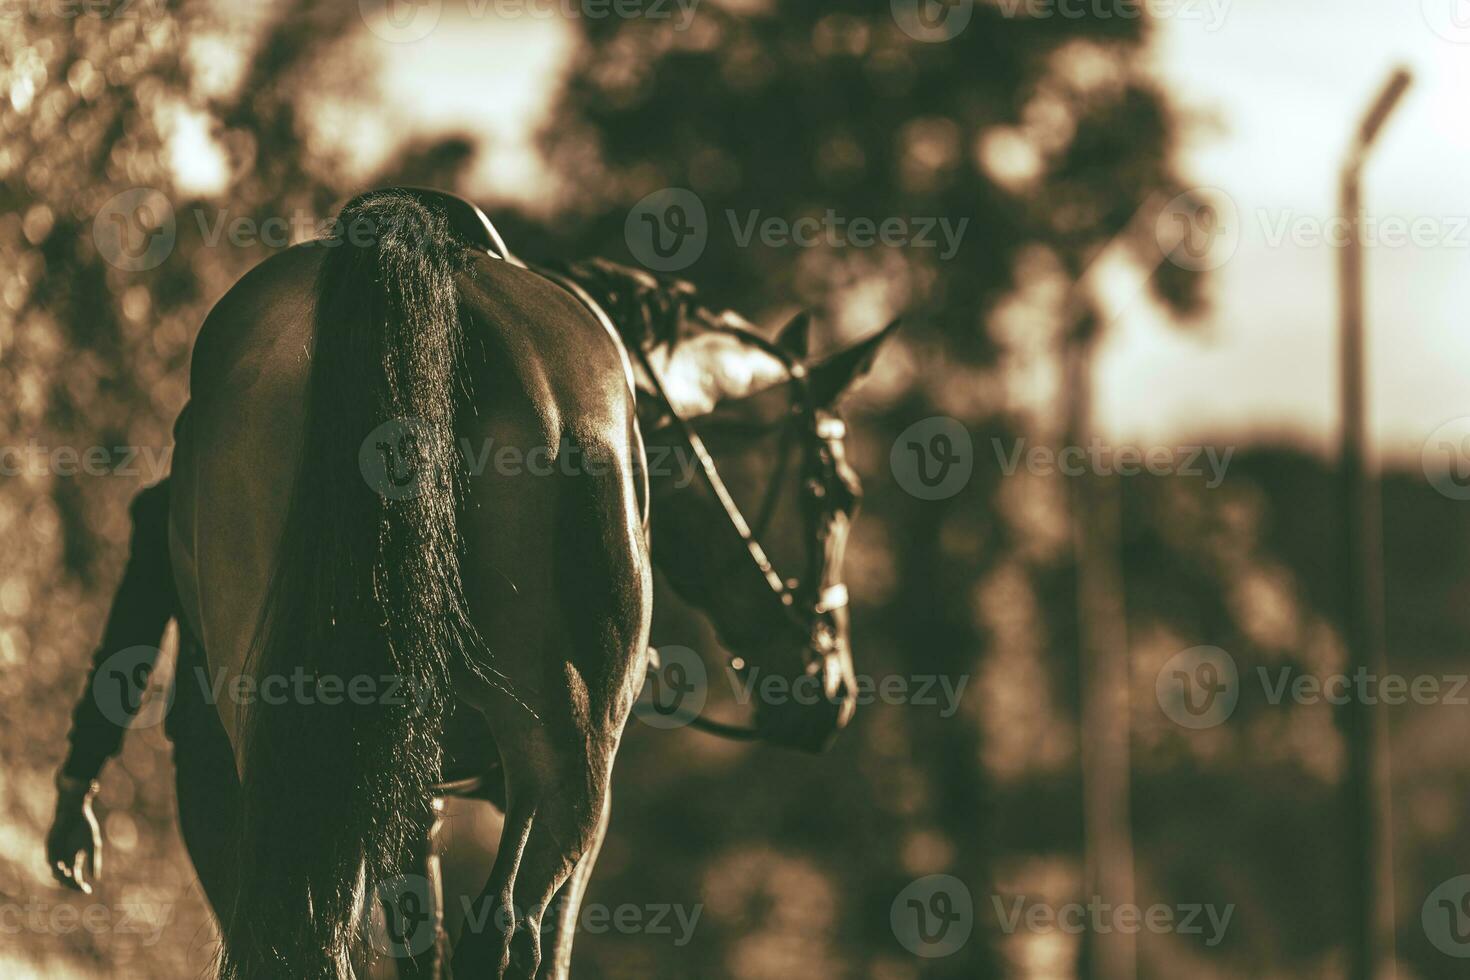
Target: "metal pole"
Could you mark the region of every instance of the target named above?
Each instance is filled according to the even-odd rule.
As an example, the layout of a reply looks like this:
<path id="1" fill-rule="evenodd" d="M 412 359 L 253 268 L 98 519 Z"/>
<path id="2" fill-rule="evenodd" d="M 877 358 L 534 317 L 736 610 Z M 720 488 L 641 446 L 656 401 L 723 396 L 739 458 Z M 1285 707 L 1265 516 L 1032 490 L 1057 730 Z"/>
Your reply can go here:
<path id="1" fill-rule="evenodd" d="M 1342 421 L 1340 453 L 1343 591 L 1342 629 L 1352 675 L 1384 676 L 1380 517 L 1376 483 L 1369 471 L 1365 387 L 1360 173 L 1382 127 L 1411 82 L 1411 75 L 1401 68 L 1392 75 L 1365 114 L 1344 161 L 1340 186 L 1340 211 L 1350 233 L 1339 254 L 1341 334 L 1340 392 Z M 1349 753 L 1346 794 L 1348 866 L 1351 870 L 1350 973 L 1351 980 L 1377 980 L 1395 975 L 1389 772 L 1386 732 L 1376 706 L 1358 698 L 1348 698 L 1339 717 Z"/>

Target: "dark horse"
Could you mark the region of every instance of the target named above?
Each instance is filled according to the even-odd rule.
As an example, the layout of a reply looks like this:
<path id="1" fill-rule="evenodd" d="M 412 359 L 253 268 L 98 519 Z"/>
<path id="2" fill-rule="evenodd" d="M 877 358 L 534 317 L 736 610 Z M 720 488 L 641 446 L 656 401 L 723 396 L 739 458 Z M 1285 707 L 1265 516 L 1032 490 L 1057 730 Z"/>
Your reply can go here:
<path id="1" fill-rule="evenodd" d="M 689 289 L 598 260 L 541 274 L 480 242 L 474 208 L 435 192 L 376 191 L 349 203 L 330 238 L 288 249 L 252 270 L 211 311 L 195 344 L 189 405 L 179 422 L 170 509 L 170 546 L 185 631 L 211 668 L 265 695 L 272 681 L 301 676 L 338 697 L 220 698 L 217 705 L 240 779 L 240 836 L 232 908 L 222 909 L 222 977 L 255 979 L 347 977 L 367 898 L 414 864 L 446 775 L 446 750 L 499 770 L 506 816 L 501 847 L 477 905 L 483 928 L 467 927 L 454 944 L 455 977 L 566 977 L 580 900 L 606 825 L 613 758 L 647 669 L 652 558 L 747 666 L 813 682 L 820 699 L 757 705 L 756 733 L 777 743 L 817 750 L 851 717 L 854 691 L 840 563 L 859 487 L 843 456 L 843 426 L 832 403 L 871 360 L 878 338 L 808 367 L 804 318 L 768 343 L 736 317 L 698 308 Z M 480 744 L 448 746 L 447 719 L 458 713 L 479 720 Z M 667 451 L 686 454 L 693 469 L 651 465 Z M 341 696 L 363 677 L 374 696 Z"/>

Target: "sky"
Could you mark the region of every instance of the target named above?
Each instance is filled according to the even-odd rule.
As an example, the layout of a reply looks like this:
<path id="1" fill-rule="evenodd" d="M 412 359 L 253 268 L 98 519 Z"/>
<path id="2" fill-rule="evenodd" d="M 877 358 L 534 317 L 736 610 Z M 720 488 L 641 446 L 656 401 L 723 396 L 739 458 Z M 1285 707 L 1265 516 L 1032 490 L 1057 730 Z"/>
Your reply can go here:
<path id="1" fill-rule="evenodd" d="M 364 181 L 408 140 L 459 134 L 494 149 L 477 155 L 466 178 L 465 192 L 487 206 L 511 204 L 535 211 L 553 196 L 547 168 L 543 165 L 534 138 L 556 103 L 560 84 L 576 51 L 576 34 L 554 16 L 500 16 L 489 2 L 470 4 L 427 4 L 414 9 L 439 11 L 432 31 L 420 39 L 410 32 L 402 42 L 387 41 L 370 28 L 359 31 L 344 56 L 377 67 L 377 74 L 352 90 L 355 99 L 326 101 L 317 122 L 332 131 L 337 140 L 353 148 L 350 158 Z"/>
<path id="2" fill-rule="evenodd" d="M 1395 66 L 1411 69 L 1415 82 L 1383 133 L 1365 176 L 1365 207 L 1384 230 L 1366 252 L 1370 429 L 1385 461 L 1415 461 L 1428 436 L 1446 420 L 1470 414 L 1470 326 L 1464 322 L 1470 263 L 1470 0 L 1144 0 L 1157 16 L 1147 65 L 1193 120 L 1178 163 L 1188 183 L 1222 192 L 1233 205 L 1240 245 L 1209 280 L 1210 308 L 1196 323 L 1174 324 L 1148 304 L 1130 304 L 1099 355 L 1096 419 L 1109 439 L 1149 444 L 1282 438 L 1327 448 L 1336 434 L 1336 250 L 1324 241 L 1334 217 L 1339 163 L 1360 115 Z M 345 146 L 364 178 L 405 139 L 461 132 L 488 138 L 496 149 L 481 155 L 466 189 L 487 205 L 535 207 L 551 198 L 532 138 L 554 103 L 556 84 L 577 52 L 572 32 L 552 17 L 505 19 L 481 3 L 475 17 L 458 4 L 444 4 L 443 19 L 427 41 L 388 44 L 363 29 L 361 43 L 372 44 L 380 74 L 356 90 L 362 103 L 325 103 L 313 122 Z M 1417 228 L 1418 242 L 1394 240 L 1394 225 Z"/>
<path id="3" fill-rule="evenodd" d="M 1456 0 L 1226 0 L 1222 18 L 1161 18 L 1154 45 L 1152 70 L 1166 81 L 1179 104 L 1206 119 L 1187 140 L 1179 163 L 1188 181 L 1222 190 L 1237 207 L 1241 241 L 1233 257 L 1212 274 L 1212 308 L 1200 323 L 1181 328 L 1143 307 L 1120 321 L 1101 357 L 1097 407 L 1100 424 L 1113 438 L 1164 442 L 1190 438 L 1291 437 L 1324 446 L 1336 438 L 1337 250 L 1311 236 L 1334 214 L 1341 158 L 1363 112 L 1396 64 L 1411 69 L 1415 81 L 1382 134 L 1364 177 L 1364 207 L 1382 228 L 1366 255 L 1370 426 L 1384 460 L 1417 460 L 1427 436 L 1448 419 L 1470 414 L 1470 328 L 1465 311 L 1470 277 L 1470 2 Z M 1421 223 L 1420 243 L 1396 243 L 1393 221 Z"/>

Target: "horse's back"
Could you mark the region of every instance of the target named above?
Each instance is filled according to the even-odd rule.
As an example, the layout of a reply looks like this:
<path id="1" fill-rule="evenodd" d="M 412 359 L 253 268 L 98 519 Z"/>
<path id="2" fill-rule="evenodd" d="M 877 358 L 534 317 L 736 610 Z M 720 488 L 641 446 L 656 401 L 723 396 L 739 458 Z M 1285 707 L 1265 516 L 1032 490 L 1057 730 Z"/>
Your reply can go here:
<path id="1" fill-rule="evenodd" d="M 572 604 L 592 604 L 629 623 L 646 616 L 646 564 L 639 501 L 641 453 L 620 350 L 574 298 L 538 275 L 478 254 L 457 281 L 467 329 L 466 364 L 474 405 L 458 435 L 470 470 L 461 524 L 465 545 L 465 587 L 470 609 L 497 656 L 541 657 L 554 645 L 575 641 Z M 204 643 L 212 681 L 245 673 L 295 483 L 303 437 L 315 329 L 316 283 L 328 247 L 316 244 L 292 248 L 262 263 L 239 281 L 211 311 L 197 339 L 191 371 L 191 401 L 179 423 L 173 480 L 172 551 L 186 626 Z M 221 693 L 219 713 L 240 757 L 237 699 Z M 569 446 L 583 459 L 582 465 L 567 459 Z M 546 682 L 563 685 L 565 669 Z"/>

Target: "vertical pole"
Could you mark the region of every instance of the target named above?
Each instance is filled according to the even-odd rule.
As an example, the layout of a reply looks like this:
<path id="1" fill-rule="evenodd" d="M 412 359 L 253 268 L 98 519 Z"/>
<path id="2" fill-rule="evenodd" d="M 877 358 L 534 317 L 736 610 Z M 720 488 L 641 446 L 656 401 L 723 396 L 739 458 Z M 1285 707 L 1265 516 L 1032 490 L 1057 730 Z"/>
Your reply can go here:
<path id="1" fill-rule="evenodd" d="M 1089 471 L 1070 480 L 1069 504 L 1076 585 L 1080 706 L 1080 760 L 1083 816 L 1085 900 L 1099 899 L 1112 907 L 1136 904 L 1131 808 L 1131 762 L 1130 653 L 1128 649 L 1124 571 L 1121 557 L 1122 483 Z M 1064 444 L 1090 449 L 1093 432 L 1093 374 L 1097 344 L 1118 314 L 1104 317 L 1090 298 L 1094 276 L 1114 251 L 1128 251 L 1145 229 L 1154 235 L 1163 201 L 1153 194 L 1138 209 L 1125 227 L 1091 257 L 1069 294 L 1061 344 L 1065 419 Z M 1081 960 L 1088 980 L 1137 980 L 1137 937 L 1113 929 L 1086 932 Z M 1145 284 L 1171 249 L 1162 244 L 1152 264 L 1143 269 Z"/>
<path id="2" fill-rule="evenodd" d="M 1123 574 L 1120 564 L 1121 489 L 1114 480 L 1090 472 L 1070 479 L 1072 532 L 1076 577 L 1081 708 L 1081 772 L 1083 813 L 1085 902 L 1097 898 L 1111 907 L 1136 904 L 1131 816 L 1129 665 Z M 1067 444 L 1087 447 L 1092 436 L 1092 374 L 1097 325 L 1087 318 L 1064 342 L 1065 382 L 1067 393 Z M 1117 929 L 1088 932 L 1085 959 L 1090 980 L 1137 980 L 1136 936 Z"/>
<path id="3" fill-rule="evenodd" d="M 1340 387 L 1341 407 L 1340 488 L 1342 591 L 1342 627 L 1351 676 L 1384 674 L 1380 512 L 1376 483 L 1369 471 L 1364 352 L 1363 276 L 1360 176 L 1365 160 L 1384 122 L 1410 83 L 1410 75 L 1401 69 L 1391 77 L 1364 118 L 1343 167 L 1338 200 L 1342 217 L 1350 233 L 1339 253 L 1341 334 Z M 1345 809 L 1347 816 L 1347 865 L 1350 870 L 1349 975 L 1352 980 L 1375 980 L 1393 976 L 1395 962 L 1390 798 L 1387 735 L 1379 709 L 1365 699 L 1354 697 L 1344 703 L 1340 717 L 1348 755 Z"/>

